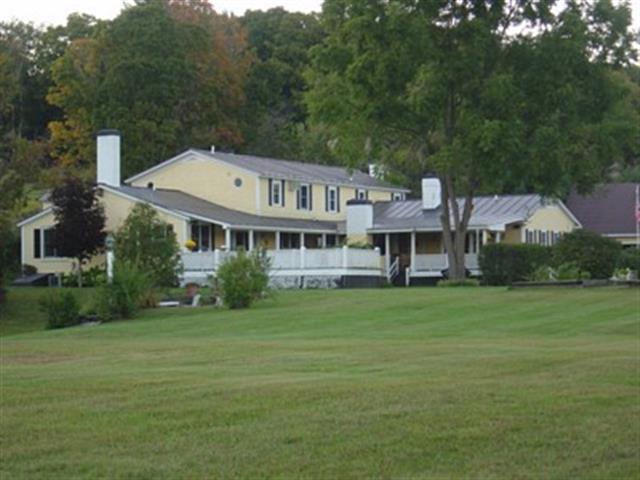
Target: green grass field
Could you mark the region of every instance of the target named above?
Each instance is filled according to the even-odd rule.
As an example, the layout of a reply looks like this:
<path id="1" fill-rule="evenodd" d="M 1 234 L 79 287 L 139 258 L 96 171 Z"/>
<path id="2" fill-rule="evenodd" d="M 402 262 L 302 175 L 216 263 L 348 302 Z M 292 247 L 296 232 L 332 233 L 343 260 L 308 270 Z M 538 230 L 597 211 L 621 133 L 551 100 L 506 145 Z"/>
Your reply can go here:
<path id="1" fill-rule="evenodd" d="M 342 478 L 387 477 L 593 479 L 640 478 L 640 289 L 547 289 L 535 290 L 414 288 L 373 290 L 283 292 L 247 311 L 216 310 L 212 308 L 148 311 L 136 320 L 54 331 L 24 331 L 42 328 L 43 318 L 31 318 L 38 290 L 11 290 L 11 304 L 2 311 L 1 352 L 0 478 L 186 478 L 219 477 Z"/>

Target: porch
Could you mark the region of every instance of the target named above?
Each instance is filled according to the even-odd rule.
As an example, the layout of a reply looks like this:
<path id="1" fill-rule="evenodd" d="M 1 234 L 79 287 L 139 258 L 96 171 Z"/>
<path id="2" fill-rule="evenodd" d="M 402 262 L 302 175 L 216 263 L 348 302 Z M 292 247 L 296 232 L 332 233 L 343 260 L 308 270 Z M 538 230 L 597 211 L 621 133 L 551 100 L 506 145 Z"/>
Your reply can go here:
<path id="1" fill-rule="evenodd" d="M 424 232 L 410 231 L 379 234 L 374 234 L 373 238 L 374 244 L 380 250 L 384 260 L 384 268 L 388 280 L 398 285 L 410 285 L 412 279 L 427 278 L 443 278 L 443 272 L 449 268 L 449 262 L 441 232 Z M 468 232 L 465 241 L 465 264 L 470 276 L 477 276 L 481 275 L 478 259 L 478 255 L 483 245 L 500 240 L 500 235 L 490 231 L 477 229 Z"/>
<path id="2" fill-rule="evenodd" d="M 346 246 L 315 249 L 302 246 L 297 249 L 265 250 L 266 254 L 270 261 L 270 276 L 275 286 L 303 288 L 313 286 L 357 286 L 359 281 L 367 283 L 366 278 L 372 283 L 380 284 L 384 276 L 383 259 L 378 248 L 372 249 L 364 249 L 350 248 Z M 219 266 L 230 257 L 237 255 L 236 251 L 216 249 L 210 251 L 191 252 L 185 251 L 181 254 L 184 270 L 180 283 L 196 282 L 204 285 L 211 277 L 215 277 Z"/>

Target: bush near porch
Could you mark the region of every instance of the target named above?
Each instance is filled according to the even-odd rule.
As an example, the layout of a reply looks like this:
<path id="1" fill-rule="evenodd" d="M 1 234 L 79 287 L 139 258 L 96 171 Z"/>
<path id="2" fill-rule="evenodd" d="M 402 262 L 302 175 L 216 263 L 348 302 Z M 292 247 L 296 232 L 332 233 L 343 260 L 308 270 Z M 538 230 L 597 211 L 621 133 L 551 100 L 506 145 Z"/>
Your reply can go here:
<path id="1" fill-rule="evenodd" d="M 514 282 L 526 280 L 539 268 L 543 266 L 548 266 L 551 256 L 551 247 L 525 244 L 512 245 L 499 243 L 485 245 L 481 250 L 479 256 L 479 264 L 482 274 L 484 283 L 490 285 L 508 285 Z"/>

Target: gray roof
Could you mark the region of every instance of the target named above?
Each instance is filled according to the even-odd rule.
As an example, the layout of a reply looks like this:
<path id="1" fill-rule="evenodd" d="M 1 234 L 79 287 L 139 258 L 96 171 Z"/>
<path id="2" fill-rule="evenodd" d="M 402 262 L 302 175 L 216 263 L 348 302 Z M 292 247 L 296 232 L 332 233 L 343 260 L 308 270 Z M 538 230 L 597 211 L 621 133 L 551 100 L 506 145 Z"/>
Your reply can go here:
<path id="1" fill-rule="evenodd" d="M 261 176 L 303 182 L 315 182 L 345 186 L 391 189 L 397 191 L 409 192 L 409 190 L 380 180 L 358 170 L 350 170 L 344 167 L 314 164 L 247 155 L 218 152 L 212 153 L 206 150 L 192 149 L 199 153 L 240 167 L 256 173 Z"/>
<path id="2" fill-rule="evenodd" d="M 260 229 L 274 229 L 300 231 L 337 232 L 343 230 L 342 222 L 333 222 L 258 216 L 230 209 L 177 190 L 165 189 L 154 189 L 128 186 L 112 187 L 106 187 L 149 203 L 172 211 L 181 214 L 195 218 L 203 218 L 213 222 L 238 227 L 246 227 Z"/>
<path id="3" fill-rule="evenodd" d="M 599 186 L 591 195 L 581 195 L 576 192 L 572 192 L 566 202 L 567 206 L 579 220 L 585 229 L 605 235 L 635 235 L 636 231 L 635 204 L 636 200 L 635 195 L 637 184 L 631 183 L 614 183 Z"/>
<path id="4" fill-rule="evenodd" d="M 538 208 L 543 205 L 543 198 L 538 195 L 503 195 L 501 196 L 480 196 L 473 199 L 474 206 L 469 224 L 470 228 L 501 224 L 507 224 L 523 222 Z M 380 202 L 374 204 L 374 217 L 372 230 L 441 230 L 441 224 L 440 220 L 441 208 L 426 210 L 422 209 L 422 200 L 410 200 L 406 201 Z M 459 205 L 463 207 L 464 201 L 459 199 Z"/>

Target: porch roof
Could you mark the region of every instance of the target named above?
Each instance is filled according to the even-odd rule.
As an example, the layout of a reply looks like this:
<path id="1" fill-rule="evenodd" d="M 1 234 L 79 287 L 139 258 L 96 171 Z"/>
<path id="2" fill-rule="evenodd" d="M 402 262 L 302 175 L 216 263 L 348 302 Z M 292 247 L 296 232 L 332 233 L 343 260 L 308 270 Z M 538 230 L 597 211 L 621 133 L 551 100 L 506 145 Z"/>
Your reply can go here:
<path id="1" fill-rule="evenodd" d="M 260 216 L 234 210 L 221 206 L 178 190 L 164 189 L 156 189 L 126 186 L 114 187 L 107 187 L 103 187 L 168 210 L 195 220 L 207 221 L 234 228 L 243 229 L 293 231 L 302 231 L 316 233 L 340 233 L 344 228 L 339 224 L 345 222 L 333 222 Z"/>
<path id="2" fill-rule="evenodd" d="M 524 222 L 539 208 L 544 204 L 541 195 L 503 195 L 499 196 L 480 196 L 473 199 L 473 209 L 468 228 L 484 228 L 488 229 L 509 224 Z M 373 228 L 369 229 L 370 233 L 401 231 L 442 231 L 440 219 L 442 207 L 427 210 L 423 209 L 421 200 L 409 200 L 407 201 L 381 202 L 374 204 Z M 458 200 L 460 206 L 464 206 L 464 200 Z"/>

